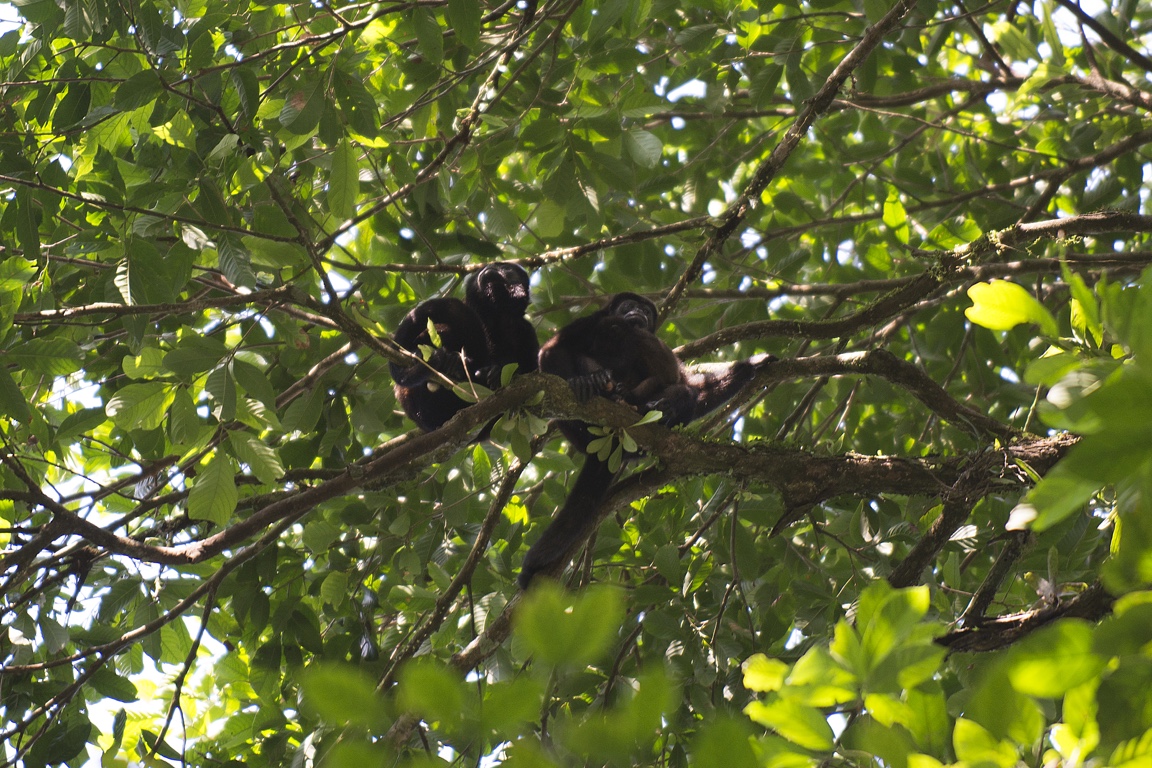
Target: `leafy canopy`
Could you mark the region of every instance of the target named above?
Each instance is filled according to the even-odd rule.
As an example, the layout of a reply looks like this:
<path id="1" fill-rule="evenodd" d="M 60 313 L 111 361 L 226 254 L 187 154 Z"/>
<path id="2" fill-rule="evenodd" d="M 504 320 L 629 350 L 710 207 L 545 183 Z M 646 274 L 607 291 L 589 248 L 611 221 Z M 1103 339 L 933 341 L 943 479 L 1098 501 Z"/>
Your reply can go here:
<path id="1" fill-rule="evenodd" d="M 1152 591 L 1152 289 L 1147 208 L 1152 6 L 1132 0 L 995 4 L 859 0 L 560 0 L 270 4 L 235 0 L 19 0 L 0 38 L 0 757 L 3 765 L 570 765 L 889 766 L 1146 765 L 1152 755 Z M 416 435 L 395 404 L 387 362 L 408 362 L 389 335 L 420 299 L 458 294 L 461 276 L 499 258 L 534 271 L 532 319 L 542 338 L 615 291 L 639 291 L 662 304 L 661 335 L 691 366 L 778 355 L 729 409 L 675 434 L 619 406 L 575 404 L 562 381 L 520 376 L 434 434 Z M 609 457 L 627 441 L 648 455 L 625 474 L 566 581 L 519 596 L 514 581 L 523 553 L 562 503 L 577 464 L 548 420 L 564 416 L 594 422 Z M 498 416 L 490 444 L 470 437 Z"/>

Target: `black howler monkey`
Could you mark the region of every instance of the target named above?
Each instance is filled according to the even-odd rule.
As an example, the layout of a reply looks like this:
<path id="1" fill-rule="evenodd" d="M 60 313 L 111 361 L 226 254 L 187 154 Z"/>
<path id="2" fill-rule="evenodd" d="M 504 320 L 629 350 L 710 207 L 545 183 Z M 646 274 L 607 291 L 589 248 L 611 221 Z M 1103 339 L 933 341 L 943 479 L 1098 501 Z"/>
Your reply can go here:
<path id="1" fill-rule="evenodd" d="M 655 336 L 657 313 L 654 303 L 631 292 L 615 295 L 606 307 L 563 327 L 540 349 L 540 369 L 566 378 L 580 401 L 599 394 L 617 398 L 639 409 L 663 411 L 662 423 L 669 426 L 684 424 L 722 405 L 748 383 L 761 366 L 775 358 L 765 355 L 741 362 L 693 371 L 686 370 L 670 348 Z M 569 555 L 571 549 L 586 538 L 616 474 L 596 455 L 588 455 L 561 510 L 525 555 L 519 578 L 520 587 L 527 588 L 535 573 L 552 567 Z M 583 422 L 561 421 L 560 429 L 576 448 L 584 452 L 592 438 Z"/>
<path id="2" fill-rule="evenodd" d="M 490 388 L 499 386 L 502 366 L 516 362 L 519 374 L 536 370 L 538 346 L 535 330 L 524 316 L 529 300 L 529 275 L 520 266 L 505 262 L 495 262 L 470 275 L 465 282 L 465 299 L 435 298 L 422 302 L 404 317 L 394 335 L 394 340 L 403 348 L 420 356 L 422 346 L 434 349 L 425 364 L 406 366 L 390 363 L 397 399 L 404 411 L 422 430 L 429 431 L 436 429 L 469 404 L 437 381 L 430 369 L 434 369 L 456 382 L 474 381 Z M 430 322 L 440 340 L 437 346 L 428 328 Z"/>

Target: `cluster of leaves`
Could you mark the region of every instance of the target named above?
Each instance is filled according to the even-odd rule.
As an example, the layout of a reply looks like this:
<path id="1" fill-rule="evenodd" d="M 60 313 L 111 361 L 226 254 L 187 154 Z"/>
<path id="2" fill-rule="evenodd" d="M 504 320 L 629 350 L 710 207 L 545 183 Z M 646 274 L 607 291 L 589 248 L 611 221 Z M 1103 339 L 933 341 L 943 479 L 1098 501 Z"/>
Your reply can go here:
<path id="1" fill-rule="evenodd" d="M 1025 6 L 870 0 L 550 0 L 266 5 L 245 0 L 18 0 L 20 19 L 0 36 L 0 763 L 250 765 L 478 762 L 703 765 L 1013 764 L 1019 760 L 1141 764 L 1152 753 L 1146 584 L 1152 581 L 1149 433 L 1150 221 L 1144 212 L 1150 62 L 1142 53 L 1152 7 L 1118 0 L 1093 18 L 1071 0 Z M 516 595 L 520 554 L 564 499 L 574 463 L 543 417 L 568 416 L 540 377 L 516 380 L 435 434 L 412 436 L 391 392 L 389 332 L 420 298 L 455 292 L 461 274 L 498 257 L 535 269 L 532 317 L 543 338 L 601 294 L 631 289 L 665 302 L 661 336 L 692 364 L 772 352 L 784 360 L 725 414 L 674 436 L 642 420 L 603 425 L 603 452 L 640 447 L 656 458 L 623 480 L 571 583 L 612 582 L 618 589 Z M 504 412 L 491 444 L 467 445 L 471 434 Z"/>

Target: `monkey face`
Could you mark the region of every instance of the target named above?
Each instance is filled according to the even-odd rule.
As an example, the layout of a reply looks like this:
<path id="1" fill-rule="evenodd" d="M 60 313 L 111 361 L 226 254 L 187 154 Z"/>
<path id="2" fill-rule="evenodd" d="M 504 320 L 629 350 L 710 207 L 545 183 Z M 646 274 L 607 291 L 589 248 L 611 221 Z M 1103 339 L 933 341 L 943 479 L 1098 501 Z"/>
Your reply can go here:
<path id="1" fill-rule="evenodd" d="M 636 329 L 654 332 L 656 327 L 656 309 L 652 302 L 643 297 L 634 294 L 624 293 L 616 296 L 610 308 L 610 314 L 623 319 L 627 324 Z"/>
<path id="2" fill-rule="evenodd" d="M 467 278 L 465 284 L 466 293 L 475 290 L 488 301 L 494 303 L 508 303 L 526 308 L 530 300 L 529 289 L 529 274 L 518 265 L 507 262 L 495 262 L 487 265 Z"/>

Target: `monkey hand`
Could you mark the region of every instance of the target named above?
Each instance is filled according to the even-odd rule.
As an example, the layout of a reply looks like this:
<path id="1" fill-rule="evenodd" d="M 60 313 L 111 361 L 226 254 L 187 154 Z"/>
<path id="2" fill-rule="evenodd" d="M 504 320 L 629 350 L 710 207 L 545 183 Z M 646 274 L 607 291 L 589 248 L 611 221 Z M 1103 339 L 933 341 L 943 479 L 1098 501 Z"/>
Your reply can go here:
<path id="1" fill-rule="evenodd" d="M 468 379 L 464 359 L 459 351 L 440 348 L 434 351 L 427 361 L 430 366 L 454 381 L 461 382 Z"/>
<path id="2" fill-rule="evenodd" d="M 660 421 L 661 425 L 669 428 L 687 423 L 691 417 L 692 404 L 682 396 L 669 396 L 647 402 L 644 407 L 648 411 L 660 411 L 662 415 Z"/>
<path id="3" fill-rule="evenodd" d="M 605 368 L 592 373 L 567 379 L 569 384 L 577 400 L 582 403 L 596 396 L 611 393 L 615 388 L 615 384 L 612 379 L 610 371 Z"/>

